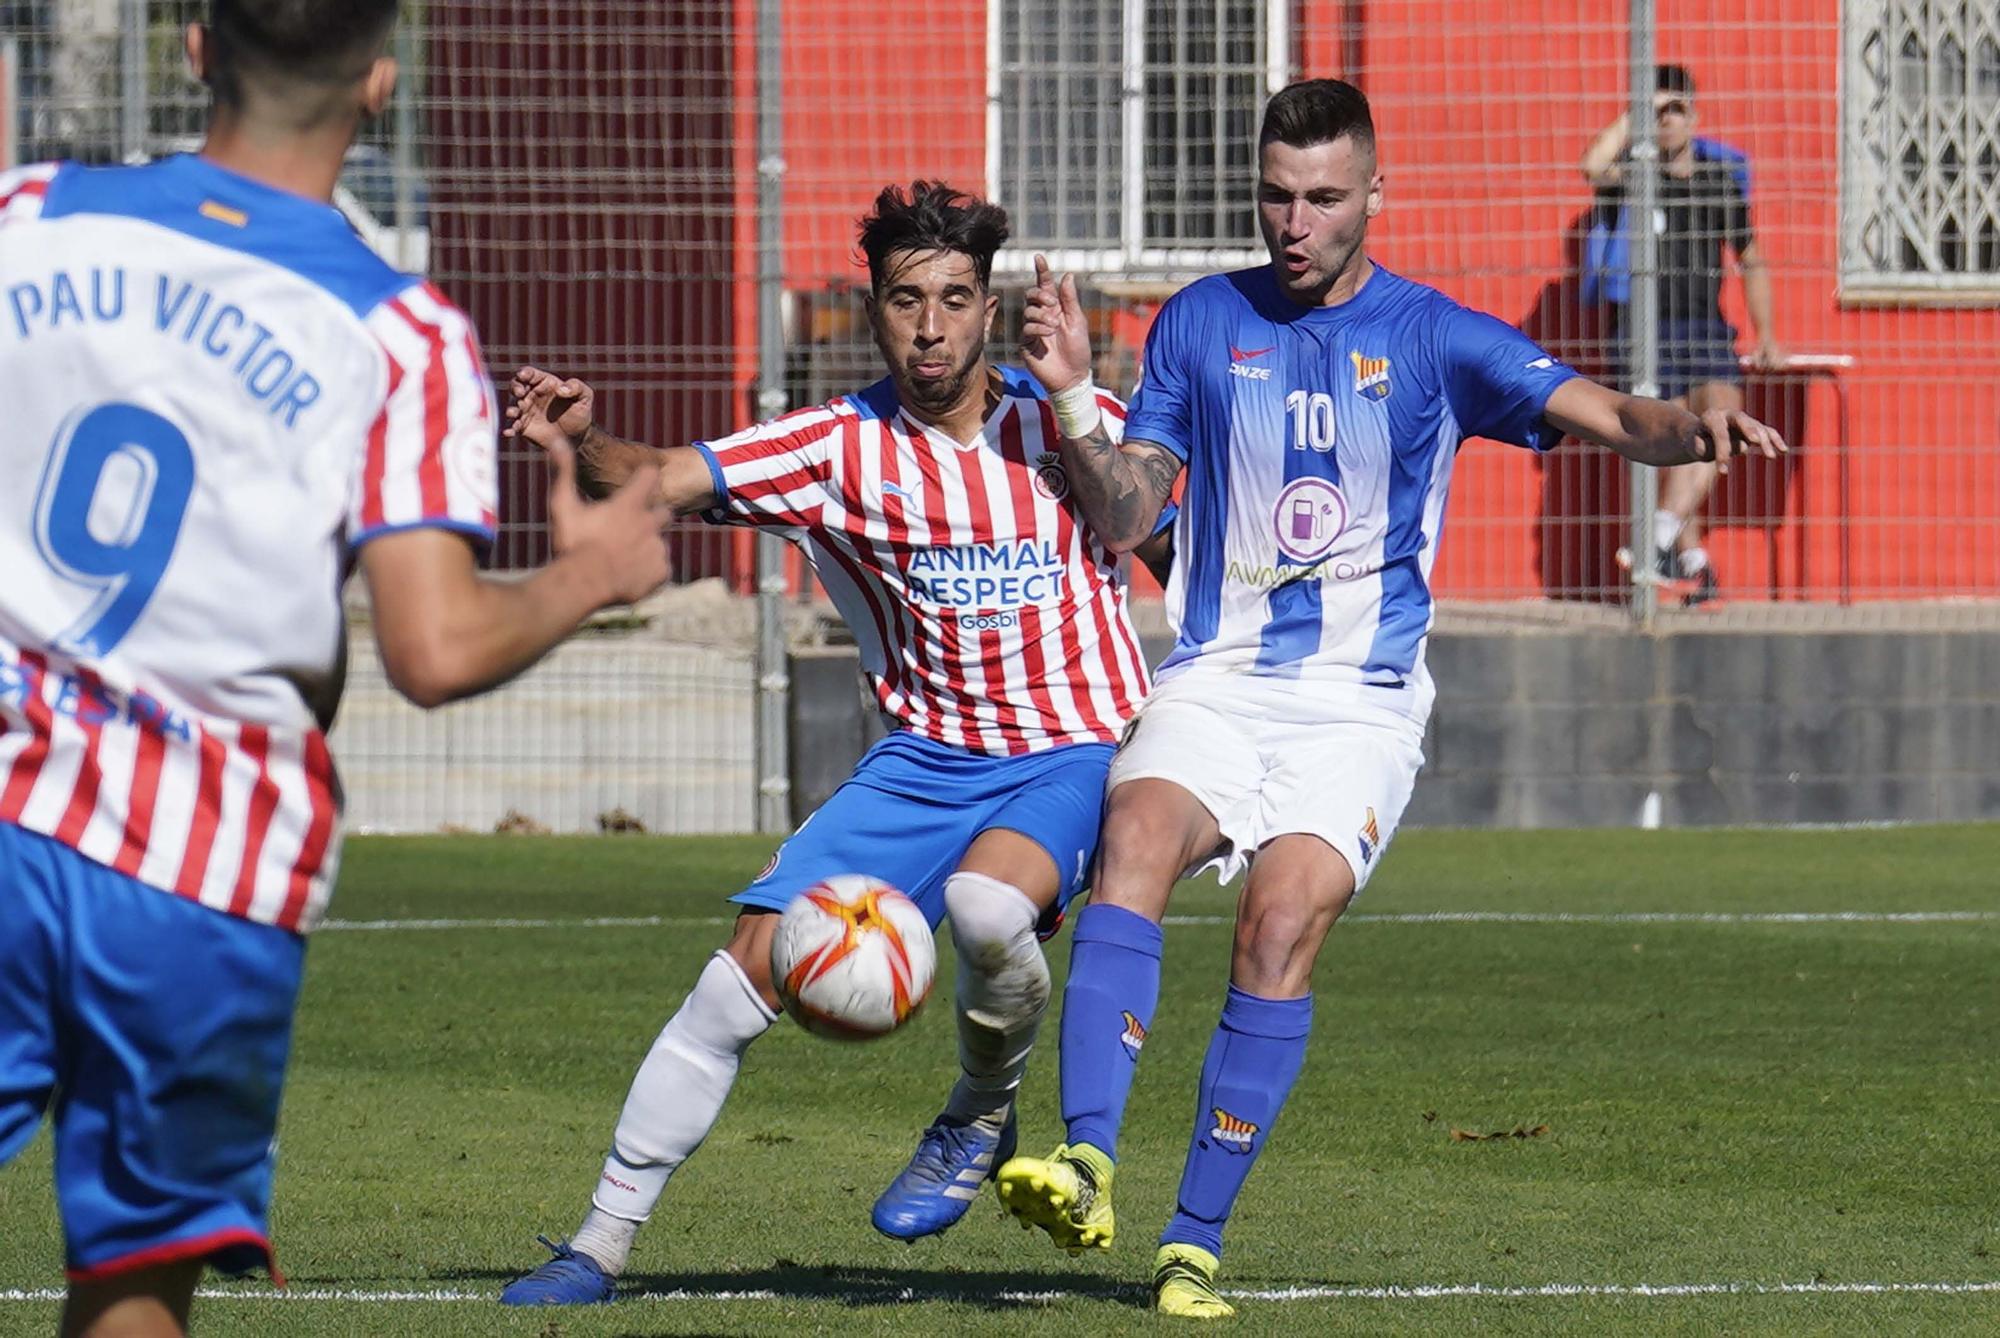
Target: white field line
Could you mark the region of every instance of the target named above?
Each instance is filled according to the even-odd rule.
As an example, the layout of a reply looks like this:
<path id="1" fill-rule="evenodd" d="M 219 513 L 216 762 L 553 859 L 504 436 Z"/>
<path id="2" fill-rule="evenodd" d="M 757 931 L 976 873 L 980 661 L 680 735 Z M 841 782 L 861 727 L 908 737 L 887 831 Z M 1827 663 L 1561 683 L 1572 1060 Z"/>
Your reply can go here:
<path id="1" fill-rule="evenodd" d="M 1419 913 L 1352 913 L 1341 917 L 1345 923 L 1406 924 L 1833 924 L 1856 923 L 1903 924 L 2000 922 L 2000 911 L 1929 911 L 1907 912 L 1842 911 L 1816 912 L 1549 912 L 1447 911 Z M 734 922 L 729 916 L 644 916 L 630 917 L 325 920 L 318 928 L 320 933 L 473 930 L 651 928 L 681 925 L 726 925 Z M 1166 925 L 1219 926 L 1234 924 L 1234 917 L 1214 915 L 1168 915 Z"/>
<path id="2" fill-rule="evenodd" d="M 1223 1289 L 1231 1299 L 1272 1302 L 1454 1299 L 1679 1298 L 1725 1295 L 1754 1296 L 1821 1295 L 2000 1294 L 2000 1281 L 1812 1282 L 1766 1283 L 1736 1282 L 1637 1284 L 1550 1283 L 1531 1286 L 1494 1286 L 1481 1284 L 1384 1286 L 1301 1285 L 1268 1289 Z M 628 1302 L 673 1303 L 700 1302 L 833 1301 L 884 1304 L 930 1301 L 1001 1301 L 1026 1305 L 1049 1304 L 1070 1299 L 1100 1299 L 1105 1292 L 1080 1293 L 1063 1290 L 982 1292 L 949 1288 L 889 1288 L 857 1283 L 853 1287 L 643 1292 L 622 1298 Z M 496 1303 L 497 1290 L 297 1288 L 252 1290 L 204 1288 L 196 1295 L 210 1301 L 376 1304 L 419 1303 Z M 52 1303 L 64 1298 L 60 1289 L 0 1289 L 0 1303 Z"/>

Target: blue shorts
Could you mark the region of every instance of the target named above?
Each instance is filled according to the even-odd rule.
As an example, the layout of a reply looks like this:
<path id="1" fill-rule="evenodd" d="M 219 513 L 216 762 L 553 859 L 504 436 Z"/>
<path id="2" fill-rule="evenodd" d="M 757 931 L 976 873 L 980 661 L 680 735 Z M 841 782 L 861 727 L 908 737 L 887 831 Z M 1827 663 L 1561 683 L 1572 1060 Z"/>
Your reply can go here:
<path id="1" fill-rule="evenodd" d="M 32 1137 L 53 1102 L 55 1180 L 71 1281 L 88 1281 L 158 1264 L 202 1258 L 229 1272 L 272 1265 L 266 1225 L 280 1094 L 304 956 L 304 940 L 295 934 L 226 915 L 113 872 L 50 839 L 0 822 L 0 1165 L 12 1159 Z"/>
<path id="2" fill-rule="evenodd" d="M 1053 931 L 1067 902 L 1085 885 L 1099 839 L 1106 774 L 1115 748 L 1107 743 L 1072 744 L 1018 757 L 993 757 L 934 742 L 901 729 L 876 742 L 851 776 L 781 847 L 758 879 L 731 901 L 781 912 L 806 888 L 830 876 L 857 872 L 885 880 L 917 901 L 934 930 L 945 916 L 943 885 L 978 835 L 993 828 L 1015 831 L 1038 843 L 1054 861 L 1061 883 L 1056 903 L 1042 921 L 1044 933 Z"/>
<path id="3" fill-rule="evenodd" d="M 1743 374 L 1735 346 L 1737 333 L 1734 327 L 1719 319 L 1662 320 L 1659 329 L 1658 368 L 1659 397 L 1670 400 L 1683 397 L 1699 386 L 1713 383 L 1742 384 Z M 1622 355 L 1625 346 L 1621 320 L 1618 335 Z"/>

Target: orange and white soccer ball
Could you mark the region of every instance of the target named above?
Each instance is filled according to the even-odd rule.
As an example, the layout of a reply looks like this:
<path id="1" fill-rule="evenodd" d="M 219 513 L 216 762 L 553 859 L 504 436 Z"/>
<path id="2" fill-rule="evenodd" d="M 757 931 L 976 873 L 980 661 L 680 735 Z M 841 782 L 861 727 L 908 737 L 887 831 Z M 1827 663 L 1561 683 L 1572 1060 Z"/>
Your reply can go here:
<path id="1" fill-rule="evenodd" d="M 888 1034 L 908 1020 L 929 996 L 935 974 L 936 949 L 925 915 L 911 899 L 886 883 L 865 875 L 851 874 L 829 878 L 803 891 L 780 917 L 772 948 L 772 977 L 784 1008 L 801 1025 L 817 1034 L 844 1039 L 869 1039 Z"/>

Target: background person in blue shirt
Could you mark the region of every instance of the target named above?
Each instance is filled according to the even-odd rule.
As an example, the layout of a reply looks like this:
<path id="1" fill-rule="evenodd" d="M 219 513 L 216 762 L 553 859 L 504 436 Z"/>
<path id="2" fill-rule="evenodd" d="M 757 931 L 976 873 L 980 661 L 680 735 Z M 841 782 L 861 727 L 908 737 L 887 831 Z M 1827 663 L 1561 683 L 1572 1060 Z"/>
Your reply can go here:
<path id="1" fill-rule="evenodd" d="M 1412 789 L 1433 690 L 1422 654 L 1433 611 L 1429 585 L 1453 462 L 1462 439 L 1478 434 L 1545 451 L 1570 433 L 1656 467 L 1784 451 L 1779 434 L 1734 409 L 1706 413 L 1618 393 L 1575 375 L 1512 327 L 1376 265 L 1365 252 L 1367 225 L 1384 204 L 1372 120 L 1363 94 L 1339 80 L 1310 80 L 1281 90 L 1264 112 L 1256 205 L 1270 264 L 1197 281 L 1164 304 L 1147 339 L 1141 381 L 1121 443 L 1113 440 L 1096 408 L 1087 328 L 1072 278 L 1057 282 L 1040 263 L 1024 326 L 1027 365 L 1051 391 L 1063 437 L 1062 458 L 1083 515 L 1107 544 L 1128 550 L 1148 538 L 1181 472 L 1186 471 L 1166 598 L 1177 641 L 1112 765 L 1095 896 L 1079 917 L 1060 1034 L 1065 1143 L 1047 1158 L 1015 1157 L 998 1175 L 1003 1203 L 1069 1250 L 1110 1245 L 1116 1140 L 1131 1077 L 1157 1002 L 1162 919 L 1175 881 L 1212 866 L 1227 880 L 1246 868 L 1226 999 L 1200 1080 L 1198 1115 L 1173 1216 L 1155 1258 L 1153 1286 L 1160 1311 L 1202 1319 L 1231 1313 L 1216 1285 L 1222 1229 L 1302 1064 L 1312 1017 L 1311 968 L 1333 923 L 1379 862 Z"/>
<path id="2" fill-rule="evenodd" d="M 1744 394 L 1734 328 L 1722 315 L 1719 296 L 1726 271 L 1725 252 L 1734 253 L 1741 268 L 1745 302 L 1754 332 L 1753 365 L 1763 369 L 1782 369 L 1785 357 L 1775 338 L 1771 275 L 1752 228 L 1749 200 L 1750 163 L 1743 153 L 1717 140 L 1696 135 L 1695 83 L 1685 66 L 1665 63 L 1657 67 L 1655 101 L 1659 155 L 1656 229 L 1659 239 L 1658 381 L 1661 395 L 1700 413 L 1713 408 L 1743 409 Z M 1613 253 L 1596 294 L 1611 305 L 1616 353 L 1622 361 L 1630 339 L 1623 251 L 1630 230 L 1625 215 L 1630 136 L 1629 116 L 1621 116 L 1597 135 L 1584 154 L 1579 168 L 1597 194 L 1593 236 L 1602 236 Z M 1717 579 L 1702 540 L 1699 514 L 1718 477 L 1712 462 L 1698 462 L 1666 471 L 1656 523 L 1654 560 L 1661 577 L 1692 582 L 1683 603 L 1700 604 L 1716 595 Z"/>

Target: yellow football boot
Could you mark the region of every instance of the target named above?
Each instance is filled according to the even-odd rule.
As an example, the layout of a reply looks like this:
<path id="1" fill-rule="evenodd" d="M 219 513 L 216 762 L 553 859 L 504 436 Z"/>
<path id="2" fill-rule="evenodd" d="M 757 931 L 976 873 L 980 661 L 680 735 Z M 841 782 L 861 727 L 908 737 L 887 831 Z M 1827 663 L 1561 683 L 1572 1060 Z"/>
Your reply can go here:
<path id="1" fill-rule="evenodd" d="M 1074 1256 L 1089 1248 L 1109 1249 L 1116 1229 L 1111 1199 L 1114 1164 L 1104 1152 L 1088 1144 L 1059 1146 L 1048 1158 L 1015 1157 L 1002 1165 L 995 1179 L 1002 1205 L 1026 1227 L 1041 1227 L 1056 1245 Z"/>
<path id="2" fill-rule="evenodd" d="M 1218 1292 L 1215 1281 L 1220 1259 L 1212 1253 L 1190 1244 L 1173 1243 L 1160 1246 L 1155 1257 L 1153 1283 L 1156 1310 L 1163 1315 L 1194 1319 L 1218 1319 L 1234 1315 L 1234 1309 Z"/>

